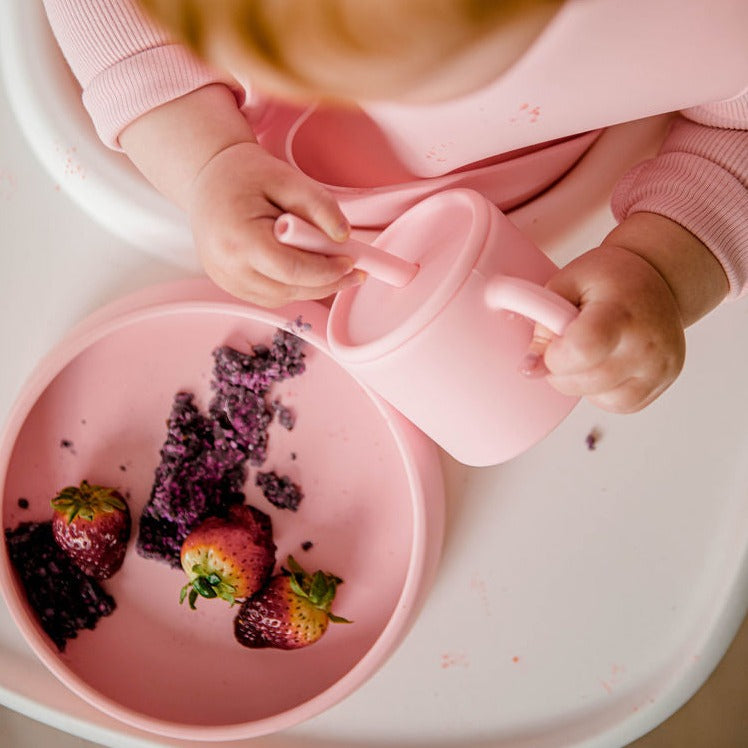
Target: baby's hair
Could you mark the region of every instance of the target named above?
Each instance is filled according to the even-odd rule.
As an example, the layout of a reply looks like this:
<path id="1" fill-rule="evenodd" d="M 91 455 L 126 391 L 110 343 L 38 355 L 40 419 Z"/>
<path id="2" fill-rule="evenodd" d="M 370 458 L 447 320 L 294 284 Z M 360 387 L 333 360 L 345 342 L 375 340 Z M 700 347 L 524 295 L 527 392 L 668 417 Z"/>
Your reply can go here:
<path id="1" fill-rule="evenodd" d="M 415 80 L 429 70 L 457 55 L 495 30 L 530 11 L 561 5 L 562 0 L 141 0 L 143 6 L 158 21 L 201 56 L 212 59 L 215 38 L 230 39 L 252 64 L 267 76 L 292 82 L 308 90 L 329 88 L 331 81 L 350 71 L 352 91 L 355 95 L 355 77 L 358 70 L 366 70 L 367 75 L 387 74 L 387 66 L 396 67 L 401 75 L 412 75 Z"/>

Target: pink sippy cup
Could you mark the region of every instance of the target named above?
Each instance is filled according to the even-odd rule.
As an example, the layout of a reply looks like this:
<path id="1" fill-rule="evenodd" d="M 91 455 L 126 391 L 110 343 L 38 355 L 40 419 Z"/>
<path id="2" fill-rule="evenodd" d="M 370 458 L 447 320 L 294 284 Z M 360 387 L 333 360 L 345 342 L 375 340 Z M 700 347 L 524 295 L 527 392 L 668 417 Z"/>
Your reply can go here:
<path id="1" fill-rule="evenodd" d="M 427 198 L 396 219 L 370 246 L 351 240 L 348 246 L 326 240 L 316 243 L 293 232 L 281 217 L 275 235 L 288 244 L 331 254 L 349 254 L 372 275 L 361 286 L 341 291 L 334 300 L 328 321 L 327 340 L 334 357 L 355 376 L 379 394 L 457 460 L 471 466 L 499 464 L 523 452 L 546 436 L 571 410 L 579 399 L 558 394 L 543 378 L 526 378 L 519 369 L 531 338 L 534 320 L 560 335 L 578 311 L 575 305 L 542 287 L 558 268 L 493 205 L 473 190 L 454 189 Z"/>

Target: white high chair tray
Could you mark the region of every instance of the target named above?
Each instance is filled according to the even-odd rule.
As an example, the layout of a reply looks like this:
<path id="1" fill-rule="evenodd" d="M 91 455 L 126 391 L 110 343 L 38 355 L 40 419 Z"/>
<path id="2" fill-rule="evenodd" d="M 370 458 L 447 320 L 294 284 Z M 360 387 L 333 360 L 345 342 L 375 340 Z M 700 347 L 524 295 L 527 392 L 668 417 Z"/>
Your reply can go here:
<path id="1" fill-rule="evenodd" d="M 462 748 L 549 748 L 559 746 L 623 746 L 667 718 L 703 683 L 729 644 L 748 606 L 748 392 L 747 299 L 725 306 L 689 330 L 686 372 L 660 400 L 640 414 L 614 417 L 582 402 L 556 431 L 528 453 L 498 468 L 468 469 L 444 457 L 448 499 L 447 539 L 437 579 L 422 615 L 401 648 L 372 680 L 332 710 L 290 731 L 250 742 L 256 748 L 383 748 L 387 746 Z M 133 194 L 103 173 L 112 167 L 85 131 L 63 123 L 33 121 L 56 94 L 39 68 L 29 72 L 7 50 L 28 47 L 41 60 L 46 53 L 27 44 L 6 45 L 15 22 L 41 12 L 37 3 L 2 3 L 2 70 L 21 128 L 10 116 L 4 93 L 0 93 L 0 243 L 3 249 L 0 326 L 6 356 L 0 372 L 0 420 L 5 417 L 23 380 L 39 358 L 77 321 L 112 298 L 156 282 L 184 276 L 192 258 L 180 256 L 174 265 L 174 246 L 179 246 L 179 218 L 163 220 L 160 201 L 151 195 L 133 209 Z M 595 244 L 613 223 L 605 202 L 616 172 L 648 152 L 663 132 L 663 119 L 609 130 L 570 176 L 541 199 L 513 214 L 513 219 L 560 263 Z M 34 657 L 0 603 L 0 703 L 69 732 L 116 748 L 174 744 L 122 725 L 80 700 L 54 679 Z M 162 226 L 166 239 L 147 256 L 105 231 L 72 203 L 86 203 L 81 174 L 110 186 L 96 207 L 112 220 Z M 19 131 L 24 130 L 49 173 L 42 171 Z M 59 150 L 39 148 L 39 137 L 57 139 Z M 74 158 L 68 172 L 53 159 Z M 596 449 L 588 449 L 587 435 L 597 433 Z"/>

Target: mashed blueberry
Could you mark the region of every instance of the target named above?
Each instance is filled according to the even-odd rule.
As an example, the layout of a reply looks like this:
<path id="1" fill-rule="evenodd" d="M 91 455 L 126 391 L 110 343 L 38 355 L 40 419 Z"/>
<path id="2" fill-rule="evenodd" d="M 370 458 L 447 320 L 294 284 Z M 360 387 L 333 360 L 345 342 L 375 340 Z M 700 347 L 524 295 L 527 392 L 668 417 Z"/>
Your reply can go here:
<path id="1" fill-rule="evenodd" d="M 288 476 L 278 476 L 274 470 L 269 472 L 258 472 L 256 476 L 256 485 L 260 487 L 266 499 L 275 506 L 282 509 L 290 509 L 292 512 L 297 510 L 300 502 L 303 498 L 303 493 L 299 486 L 292 482 Z"/>
<path id="2" fill-rule="evenodd" d="M 94 629 L 99 619 L 112 613 L 116 606 L 113 598 L 105 592 L 96 580 L 84 574 L 59 547 L 53 537 L 51 521 L 39 523 L 24 522 L 13 529 L 5 529 L 5 535 L 10 559 L 19 576 L 28 600 L 45 632 L 49 635 L 60 651 L 64 651 L 68 640 L 77 637 L 77 631 L 83 629 Z"/>
<path id="3" fill-rule="evenodd" d="M 243 485 L 246 479 L 246 463 L 261 466 L 267 457 L 268 429 L 274 414 L 274 407 L 266 401 L 266 393 L 274 383 L 302 373 L 305 367 L 302 341 L 290 332 L 277 330 L 270 347 L 262 345 L 253 346 L 250 353 L 243 353 L 227 346 L 218 347 L 213 353 L 214 365 L 212 383 L 213 394 L 206 416 L 200 412 L 191 393 L 180 392 L 175 397 L 168 423 L 167 438 L 161 450 L 161 461 L 157 468 L 150 498 L 141 515 L 137 549 L 143 557 L 161 559 L 175 567 L 180 567 L 179 555 L 182 543 L 193 527 L 208 516 L 225 514 L 231 505 L 244 502 Z"/>

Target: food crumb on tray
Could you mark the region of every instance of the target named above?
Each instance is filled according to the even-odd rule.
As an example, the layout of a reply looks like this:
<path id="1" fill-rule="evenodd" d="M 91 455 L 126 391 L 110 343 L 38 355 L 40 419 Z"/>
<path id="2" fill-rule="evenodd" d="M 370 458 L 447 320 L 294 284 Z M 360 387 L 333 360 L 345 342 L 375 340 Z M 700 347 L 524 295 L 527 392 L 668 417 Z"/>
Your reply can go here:
<path id="1" fill-rule="evenodd" d="M 66 438 L 62 438 L 59 443 L 60 448 L 68 450 L 71 454 L 75 455 L 76 453 L 75 446 L 72 440 Z"/>
<path id="2" fill-rule="evenodd" d="M 288 476 L 280 476 L 274 471 L 267 472 L 258 472 L 255 481 L 256 485 L 260 487 L 266 499 L 277 508 L 297 511 L 299 505 L 304 495 L 300 487 L 296 484 L 292 482 Z"/>
<path id="3" fill-rule="evenodd" d="M 590 430 L 585 439 L 587 449 L 591 451 L 596 449 L 598 443 L 602 435 L 600 431 L 595 427 Z"/>

